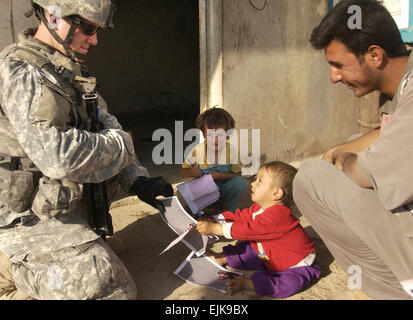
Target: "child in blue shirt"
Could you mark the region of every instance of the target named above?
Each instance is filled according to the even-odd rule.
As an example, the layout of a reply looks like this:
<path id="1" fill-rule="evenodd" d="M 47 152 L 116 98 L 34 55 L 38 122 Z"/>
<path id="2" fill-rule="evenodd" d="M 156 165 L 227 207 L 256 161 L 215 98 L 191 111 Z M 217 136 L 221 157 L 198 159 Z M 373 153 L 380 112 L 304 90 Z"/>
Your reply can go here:
<path id="1" fill-rule="evenodd" d="M 196 146 L 187 156 L 182 166 L 181 173 L 183 177 L 199 178 L 204 174 L 211 174 L 220 191 L 220 199 L 216 205 L 220 206 L 220 210 L 231 210 L 235 211 L 239 206 L 239 201 L 246 187 L 246 183 L 241 176 L 241 168 L 238 162 L 233 160 L 238 158 L 237 147 L 230 144 L 227 132 L 235 127 L 235 122 L 231 115 L 225 110 L 221 108 L 214 107 L 205 111 L 197 117 L 196 122 L 197 128 L 201 130 L 204 136 L 205 141 Z"/>

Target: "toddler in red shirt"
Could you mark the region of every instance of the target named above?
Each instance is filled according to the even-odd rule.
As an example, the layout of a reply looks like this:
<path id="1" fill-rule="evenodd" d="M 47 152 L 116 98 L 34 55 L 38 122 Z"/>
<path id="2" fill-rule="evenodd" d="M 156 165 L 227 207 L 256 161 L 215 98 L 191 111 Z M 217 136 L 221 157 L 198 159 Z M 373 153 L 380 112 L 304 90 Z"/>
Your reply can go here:
<path id="1" fill-rule="evenodd" d="M 297 170 L 293 167 L 283 162 L 275 161 L 264 164 L 260 169 L 254 181 L 251 185 L 251 198 L 254 203 L 251 207 L 234 212 L 226 211 L 215 218 L 219 222 L 202 221 L 198 222 L 197 229 L 200 233 L 206 235 L 213 234 L 223 236 L 229 239 L 246 240 L 234 246 L 230 245 L 223 248 L 223 255 L 218 255 L 213 258 L 221 265 L 227 265 L 233 269 L 259 270 L 250 277 L 244 276 L 227 281 L 227 288 L 230 295 L 242 290 L 255 290 L 259 296 L 268 296 L 272 298 L 285 298 L 294 294 L 309 286 L 311 282 L 320 278 L 320 268 L 315 262 L 315 251 L 314 244 L 300 225 L 300 221 L 291 214 L 292 194 L 292 182 Z"/>

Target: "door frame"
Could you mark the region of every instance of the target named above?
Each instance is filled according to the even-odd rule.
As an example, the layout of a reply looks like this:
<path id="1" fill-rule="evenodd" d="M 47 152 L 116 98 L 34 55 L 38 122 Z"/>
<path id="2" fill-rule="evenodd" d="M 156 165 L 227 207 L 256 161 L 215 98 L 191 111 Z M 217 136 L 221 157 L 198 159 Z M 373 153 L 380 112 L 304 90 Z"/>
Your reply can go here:
<path id="1" fill-rule="evenodd" d="M 199 0 L 199 30 L 200 52 L 200 112 L 215 106 L 223 106 L 223 0 Z"/>

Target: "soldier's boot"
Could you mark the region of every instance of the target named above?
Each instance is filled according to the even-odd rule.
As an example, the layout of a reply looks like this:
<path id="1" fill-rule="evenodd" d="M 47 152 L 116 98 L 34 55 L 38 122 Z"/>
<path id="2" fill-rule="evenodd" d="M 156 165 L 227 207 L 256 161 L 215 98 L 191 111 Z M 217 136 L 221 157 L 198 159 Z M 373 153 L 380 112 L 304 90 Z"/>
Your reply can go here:
<path id="1" fill-rule="evenodd" d="M 14 283 L 12 276 L 12 265 L 9 259 L 0 251 L 0 300 L 31 300 L 31 298 L 21 291 L 17 289 Z"/>

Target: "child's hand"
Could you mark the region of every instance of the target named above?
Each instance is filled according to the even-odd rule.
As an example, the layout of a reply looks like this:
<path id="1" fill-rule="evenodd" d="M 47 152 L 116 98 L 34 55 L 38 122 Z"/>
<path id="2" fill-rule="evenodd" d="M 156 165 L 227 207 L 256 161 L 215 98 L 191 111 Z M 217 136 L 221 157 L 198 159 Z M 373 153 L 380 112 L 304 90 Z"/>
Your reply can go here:
<path id="1" fill-rule="evenodd" d="M 211 171 L 210 173 L 214 181 L 218 181 L 221 180 L 221 172 L 215 171 Z"/>
<path id="2" fill-rule="evenodd" d="M 198 165 L 194 164 L 190 170 L 190 171 L 193 176 L 193 177 L 198 178 L 202 176 L 203 174 L 201 170 L 199 169 Z"/>
<path id="3" fill-rule="evenodd" d="M 210 234 L 219 235 L 223 235 L 222 226 L 221 224 L 208 221 L 199 221 L 197 224 L 196 228 L 199 233 L 203 235 L 212 235 Z"/>

